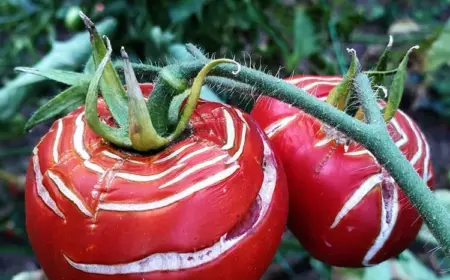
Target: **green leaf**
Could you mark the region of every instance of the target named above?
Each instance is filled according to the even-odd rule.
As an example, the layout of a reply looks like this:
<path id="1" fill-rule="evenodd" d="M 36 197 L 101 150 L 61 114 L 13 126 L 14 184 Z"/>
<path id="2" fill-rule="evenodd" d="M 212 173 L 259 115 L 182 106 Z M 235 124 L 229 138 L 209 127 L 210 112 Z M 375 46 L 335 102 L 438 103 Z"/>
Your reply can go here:
<path id="1" fill-rule="evenodd" d="M 54 42 L 52 50 L 39 61 L 33 68 L 42 69 L 48 69 L 52 68 L 70 70 L 74 70 L 78 68 L 86 62 L 91 53 L 90 49 L 89 36 L 89 32 L 83 32 L 75 35 L 67 41 L 61 42 Z M 36 89 L 30 86 L 45 79 L 44 77 L 21 72 L 17 77 L 6 84 L 0 91 L 0 121 L 6 121 L 15 114 L 27 95 Z M 117 23 L 115 19 L 108 18 L 104 20 L 98 25 L 98 29 L 105 34 L 110 34 L 115 30 Z"/>
<path id="2" fill-rule="evenodd" d="M 177 23 L 181 22 L 185 20 L 194 14 L 198 14 L 201 12 L 202 8 L 205 3 L 205 0 L 179 0 L 174 3 L 171 3 L 169 10 L 169 16 L 170 18 L 173 23 Z"/>
<path id="3" fill-rule="evenodd" d="M 374 71 L 386 71 L 389 57 L 392 47 L 393 42 L 393 38 L 394 37 L 390 36 L 389 42 L 381 56 L 378 61 L 375 67 Z M 381 85 L 384 79 L 384 75 L 369 75 L 369 78 L 371 78 L 372 82 L 371 81 L 372 86 L 377 85 Z"/>
<path id="4" fill-rule="evenodd" d="M 407 66 L 409 55 L 412 50 L 420 48 L 417 46 L 413 46 L 415 47 L 410 48 L 398 67 L 398 69 L 394 77 L 391 85 L 389 91 L 389 95 L 386 106 L 384 110 L 384 120 L 387 122 L 393 117 L 399 106 L 403 94 L 407 72 Z"/>
<path id="5" fill-rule="evenodd" d="M 96 134 L 104 139 L 121 147 L 131 147 L 131 142 L 127 134 L 127 127 L 112 127 L 105 123 L 100 120 L 98 113 L 97 103 L 98 99 L 99 87 L 101 80 L 107 64 L 110 63 L 110 59 L 112 51 L 110 43 L 107 38 L 108 49 L 104 57 L 100 63 L 89 85 L 86 96 L 84 112 L 85 112 L 85 118 L 88 125 Z"/>
<path id="6" fill-rule="evenodd" d="M 60 70 L 56 69 L 42 69 L 23 67 L 16 67 L 14 70 L 27 73 L 40 76 L 69 85 L 89 85 L 90 78 L 88 75 L 71 71 Z"/>
<path id="7" fill-rule="evenodd" d="M 72 111 L 84 104 L 88 88 L 88 85 L 77 85 L 69 88 L 56 96 L 43 106 L 38 109 L 28 121 L 25 126 L 25 130 L 28 131 L 36 125 L 52 118 L 64 112 L 68 111 Z"/>
<path id="8" fill-rule="evenodd" d="M 126 93 L 118 75 L 110 60 L 107 61 L 100 82 L 100 90 L 111 114 L 120 127 L 128 127 L 128 111 Z M 80 14 L 90 34 L 90 40 L 92 48 L 92 54 L 95 67 L 98 68 L 106 54 L 107 50 L 100 33 L 97 30 L 93 22 L 83 14 Z"/>
<path id="9" fill-rule="evenodd" d="M 302 59 L 316 53 L 319 49 L 318 39 L 314 27 L 313 23 L 311 19 L 306 12 L 306 8 L 302 6 L 295 7 L 295 14 L 293 30 L 293 52 L 289 58 L 287 65 L 289 71 L 295 69 L 296 64 Z"/>
<path id="10" fill-rule="evenodd" d="M 437 39 L 433 42 L 431 46 L 427 52 L 425 58 L 425 63 L 424 68 L 426 72 L 430 72 L 435 71 L 444 64 L 450 63 L 450 49 L 448 45 L 450 41 L 450 18 L 445 25 Z"/>
<path id="11" fill-rule="evenodd" d="M 83 72 L 84 73 L 90 75 L 94 75 L 95 71 L 95 67 L 93 57 L 94 56 L 90 56 L 90 57 L 86 64 L 85 65 Z"/>
<path id="12" fill-rule="evenodd" d="M 348 49 L 349 53 L 351 53 L 352 58 L 351 63 L 347 72 L 343 79 L 336 87 L 332 89 L 328 97 L 326 102 L 341 109 L 351 109 L 347 108 L 348 104 L 352 104 L 353 98 L 352 93 L 351 95 L 353 84 L 354 79 L 361 71 L 361 66 L 356 54 L 356 51 L 352 49 Z"/>

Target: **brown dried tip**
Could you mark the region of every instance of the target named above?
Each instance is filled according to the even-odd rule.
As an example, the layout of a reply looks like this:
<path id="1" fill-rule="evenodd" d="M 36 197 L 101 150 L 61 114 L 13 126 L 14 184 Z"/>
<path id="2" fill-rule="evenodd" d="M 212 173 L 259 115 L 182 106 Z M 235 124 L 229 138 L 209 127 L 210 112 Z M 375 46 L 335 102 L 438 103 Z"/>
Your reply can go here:
<path id="1" fill-rule="evenodd" d="M 95 25 L 90 18 L 89 18 L 81 11 L 80 10 L 79 15 L 80 17 L 83 21 L 86 27 L 89 31 L 95 30 Z"/>

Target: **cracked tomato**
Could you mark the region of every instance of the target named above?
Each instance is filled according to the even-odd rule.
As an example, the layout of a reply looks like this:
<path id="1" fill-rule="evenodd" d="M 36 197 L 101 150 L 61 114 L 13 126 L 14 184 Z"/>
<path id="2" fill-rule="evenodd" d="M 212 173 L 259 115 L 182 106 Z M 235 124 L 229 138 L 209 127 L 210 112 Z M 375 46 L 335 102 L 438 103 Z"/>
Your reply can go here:
<path id="1" fill-rule="evenodd" d="M 133 279 L 259 279 L 269 265 L 279 245 L 287 217 L 287 189 L 283 171 L 278 164 L 266 137 L 250 116 L 226 105 L 210 102 L 199 102 L 191 119 L 191 132 L 181 140 L 160 152 L 149 154 L 131 153 L 108 144 L 90 130 L 86 123 L 82 107 L 55 122 L 51 129 L 36 146 L 31 157 L 26 186 L 26 224 L 31 244 L 46 274 L 51 280 L 70 279 L 116 280 Z M 111 119 L 105 104 L 99 100 L 98 105 L 100 117 L 107 123 Z M 142 86 L 143 91 L 149 93 L 151 86 Z"/>
<path id="2" fill-rule="evenodd" d="M 259 97 L 251 114 L 264 130 L 282 161 L 288 181 L 290 201 L 289 227 L 302 244 L 314 257 L 331 265 L 353 267 L 374 265 L 400 253 L 414 240 L 422 223 L 418 213 L 392 178 L 377 161 L 372 154 L 358 143 L 348 142 L 345 136 L 298 109 L 280 101 L 267 97 Z M 397 146 L 427 183 L 430 188 L 433 184 L 433 173 L 430 161 L 430 151 L 426 139 L 415 122 L 399 109 L 393 118 L 387 125 L 390 134 Z M 330 91 L 341 81 L 341 77 L 297 76 L 288 81 L 300 87 L 324 101 Z"/>

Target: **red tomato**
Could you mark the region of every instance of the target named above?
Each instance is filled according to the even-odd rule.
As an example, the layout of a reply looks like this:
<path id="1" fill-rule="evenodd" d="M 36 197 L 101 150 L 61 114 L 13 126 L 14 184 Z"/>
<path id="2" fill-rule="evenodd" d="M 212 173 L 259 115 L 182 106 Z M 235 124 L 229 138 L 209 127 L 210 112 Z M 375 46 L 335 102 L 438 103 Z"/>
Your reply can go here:
<path id="1" fill-rule="evenodd" d="M 288 205 L 287 190 L 284 174 L 273 153 L 266 137 L 250 116 L 227 105 L 200 101 L 192 117 L 192 126 L 189 134 L 161 152 L 141 154 L 126 151 L 110 145 L 92 132 L 86 124 L 82 107 L 56 122 L 35 148 L 29 166 L 26 187 L 26 207 L 27 229 L 32 246 L 49 279 L 89 279 L 98 280 L 155 279 L 259 279 L 269 265 L 279 245 L 287 218 Z M 110 116 L 104 103 L 99 101 L 99 115 L 105 121 L 110 122 Z M 144 92 L 152 89 L 147 85 L 142 87 Z"/>
<path id="2" fill-rule="evenodd" d="M 368 150 L 357 143 L 339 144 L 324 133 L 323 126 L 320 121 L 294 107 L 269 97 L 261 97 L 257 102 L 251 114 L 266 132 L 276 152 L 280 156 L 287 176 L 290 195 L 290 212 L 288 224 L 291 230 L 307 250 L 316 258 L 332 265 L 354 267 L 374 265 L 400 253 L 414 240 L 422 223 L 418 213 L 392 178 Z M 433 184 L 433 173 L 430 161 L 430 152 L 426 139 L 416 124 L 399 109 L 387 126 L 392 138 L 430 188 Z M 288 81 L 324 100 L 332 88 L 341 81 L 341 77 L 298 76 Z M 328 134 L 335 135 L 335 139 L 342 140 L 343 135 L 327 128 Z"/>

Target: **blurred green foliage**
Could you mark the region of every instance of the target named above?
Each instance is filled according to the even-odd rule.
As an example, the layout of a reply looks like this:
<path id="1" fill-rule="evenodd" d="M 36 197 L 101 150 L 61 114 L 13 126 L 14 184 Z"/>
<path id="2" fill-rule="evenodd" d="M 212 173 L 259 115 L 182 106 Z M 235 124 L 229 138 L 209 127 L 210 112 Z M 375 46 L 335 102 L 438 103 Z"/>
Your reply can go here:
<path id="1" fill-rule="evenodd" d="M 411 93 L 405 97 L 413 107 L 431 110 L 443 117 L 450 119 L 450 30 L 450 0 L 434 1 L 408 0 L 395 1 L 379 0 L 312 0 L 306 1 L 284 0 L 222 0 L 176 0 L 172 1 L 120 0 L 89 1 L 84 0 L 1 0 L 0 5 L 0 112 L 0 140 L 8 145 L 0 145 L 0 168 L 4 169 L 0 173 L 0 255 L 11 250 L 21 251 L 25 255 L 32 255 L 26 240 L 23 211 L 23 176 L 26 165 L 26 158 L 40 134 L 24 138 L 23 131 L 26 120 L 34 110 L 62 90 L 65 86 L 14 73 L 14 66 L 54 67 L 66 70 L 80 71 L 85 67 L 90 49 L 78 11 L 82 10 L 97 23 L 103 22 L 116 52 L 123 45 L 132 59 L 162 65 L 170 61 L 185 59 L 185 50 L 182 43 L 191 42 L 199 46 L 211 55 L 234 57 L 241 62 L 283 77 L 296 73 L 323 74 L 342 74 L 348 66 L 349 58 L 345 48 L 355 48 L 366 68 L 373 67 L 388 40 L 388 34 L 394 35 L 393 61 L 399 61 L 409 47 L 419 44 L 421 49 L 410 58 L 408 82 Z M 280 276 L 292 277 L 306 270 L 313 270 L 317 277 L 340 279 L 433 279 L 449 265 L 440 254 L 420 256 L 407 251 L 397 259 L 366 270 L 354 270 L 334 269 L 310 257 L 287 232 L 273 265 L 281 268 Z M 435 246 L 424 228 L 418 242 L 424 246 Z M 36 274 L 21 274 L 19 279 L 38 279 Z M 149 81 L 148 77 L 140 76 L 140 81 Z M 438 265 L 430 265 L 434 257 Z M 9 143 L 21 142 L 15 146 Z"/>

